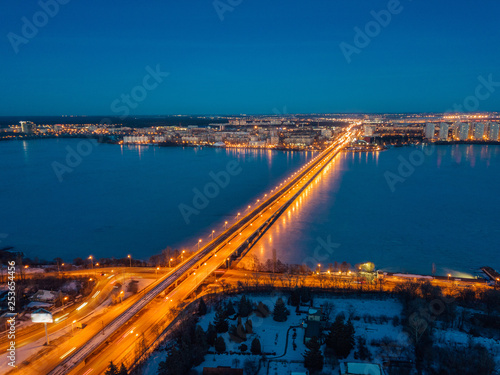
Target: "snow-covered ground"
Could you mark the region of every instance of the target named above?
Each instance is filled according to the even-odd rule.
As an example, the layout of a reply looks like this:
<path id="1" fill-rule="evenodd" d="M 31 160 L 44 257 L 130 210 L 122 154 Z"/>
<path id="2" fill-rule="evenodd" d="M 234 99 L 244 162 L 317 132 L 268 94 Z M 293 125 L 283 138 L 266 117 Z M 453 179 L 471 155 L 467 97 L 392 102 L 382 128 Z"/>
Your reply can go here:
<path id="1" fill-rule="evenodd" d="M 248 334 L 245 343 L 249 349 L 242 355 L 239 348 L 242 343 L 232 342 L 228 333 L 221 334 L 226 344 L 226 354 L 213 354 L 214 348 L 210 348 L 211 354 L 207 354 L 203 363 L 195 369 L 200 375 L 204 367 L 229 366 L 243 368 L 246 360 L 253 360 L 257 364 L 261 356 L 250 355 L 251 342 L 255 338 L 259 338 L 263 352 L 276 354 L 267 356 L 267 361 L 258 374 L 287 375 L 293 372 L 304 372 L 303 357 L 306 348 L 303 342 L 305 329 L 300 324 L 306 319 L 308 307 L 301 306 L 302 313 L 295 313 L 295 307 L 287 305 L 290 313 L 286 322 L 275 322 L 271 315 L 266 318 L 262 318 L 253 313 L 249 317 L 253 325 L 253 334 Z M 327 303 L 333 305 L 330 321 L 334 321 L 337 314 L 342 313 L 347 317 L 351 317 L 355 330 L 355 337 L 365 337 L 367 347 L 373 358 L 371 362 L 381 364 L 384 359 L 404 359 L 406 353 L 413 353 L 407 334 L 403 332 L 400 322 L 402 310 L 400 302 L 396 299 L 345 298 L 334 296 L 330 297 L 314 298 L 313 307 L 323 306 Z M 435 344 L 446 346 L 455 344 L 467 346 L 470 340 L 487 348 L 496 357 L 497 363 L 500 363 L 500 342 L 490 338 L 471 336 L 456 329 L 444 329 L 436 328 L 433 333 Z M 156 375 L 159 363 L 166 359 L 167 351 L 157 351 L 152 354 L 142 370 L 144 375 Z M 272 310 L 279 295 L 272 296 L 264 295 L 249 295 L 253 303 L 263 302 Z M 205 331 L 215 318 L 215 309 L 209 307 L 208 313 L 200 319 L 199 324 Z M 323 373 L 339 373 L 338 364 L 326 357 Z M 225 301 L 232 301 L 236 311 L 241 296 L 235 296 Z M 361 362 L 353 356 L 356 351 L 356 347 L 345 361 L 352 362 Z M 229 320 L 229 325 L 237 325 L 237 319 Z M 285 351 L 288 329 L 289 333 L 287 350 Z M 286 303 L 288 296 L 281 296 Z M 242 318 L 242 323 L 245 323 L 246 318 Z"/>
<path id="2" fill-rule="evenodd" d="M 196 368 L 200 374 L 205 367 L 230 366 L 242 368 L 245 360 L 252 359 L 258 362 L 260 356 L 249 355 L 252 339 L 259 338 L 263 352 L 276 354 L 267 356 L 268 358 L 279 357 L 269 362 L 269 374 L 288 374 L 292 371 L 306 371 L 301 363 L 306 348 L 304 344 L 304 329 L 301 324 L 307 317 L 307 307 L 301 307 L 302 313 L 295 313 L 295 307 L 287 305 L 290 313 L 286 322 L 275 322 L 271 315 L 266 318 L 262 318 L 253 313 L 249 318 L 252 322 L 254 333 L 247 335 L 247 339 L 244 343 L 248 348 L 245 354 L 240 354 L 238 347 L 243 343 L 237 343 L 230 340 L 228 332 L 221 335 L 226 343 L 226 354 L 208 354 L 205 358 L 205 362 Z M 313 306 L 318 307 L 328 302 L 334 306 L 330 321 L 334 321 L 336 315 L 342 312 L 346 317 L 353 316 L 353 322 L 356 332 L 356 336 L 365 336 L 368 345 L 375 357 L 377 348 L 370 348 L 369 344 L 373 339 L 378 340 L 388 336 L 393 338 L 402 337 L 401 326 L 394 327 L 391 320 L 395 316 L 400 316 L 402 308 L 399 302 L 393 299 L 379 300 L 330 297 L 332 298 L 315 298 Z M 160 351 L 154 353 L 148 361 L 143 371 L 144 375 L 156 375 L 159 362 L 165 359 L 166 352 Z M 253 295 L 249 298 L 255 303 L 264 302 L 272 312 L 275 303 L 279 296 Z M 199 324 L 205 331 L 210 323 L 214 323 L 215 309 L 210 309 L 208 313 L 200 319 Z M 363 317 L 367 315 L 376 318 L 385 317 L 389 318 L 386 323 L 370 323 L 365 323 Z M 240 296 L 231 298 L 236 310 Z M 323 371 L 334 371 L 327 364 Z M 237 325 L 237 320 L 229 321 L 229 325 Z M 289 329 L 287 352 L 285 353 L 287 334 Z M 348 360 L 353 360 L 354 350 Z M 288 296 L 282 296 L 286 304 Z M 247 318 L 242 318 L 243 325 Z M 267 370 L 260 370 L 263 375 Z M 228 354 L 232 351 L 237 353 Z"/>
<path id="3" fill-rule="evenodd" d="M 304 313 L 296 314 L 294 306 L 286 306 L 291 311 L 286 322 L 275 322 L 271 315 L 266 318 L 261 318 L 252 313 L 251 317 L 254 334 L 248 335 L 246 343 L 249 348 L 252 340 L 256 337 L 260 340 L 263 352 L 276 354 L 280 361 L 274 361 L 270 363 L 270 374 L 282 374 L 289 373 L 292 361 L 303 361 L 303 355 L 306 350 L 303 340 L 305 330 L 301 325 L 308 315 Z M 337 314 L 342 313 L 347 317 L 353 315 L 353 322 L 356 332 L 356 336 L 366 336 L 368 345 L 374 339 L 381 339 L 387 336 L 396 338 L 402 334 L 401 326 L 395 327 L 391 324 L 391 320 L 384 324 L 370 323 L 365 323 L 361 317 L 368 315 L 377 318 L 384 316 L 392 317 L 401 315 L 401 304 L 395 300 L 370 300 L 347 298 L 333 298 L 315 298 L 313 306 L 318 307 L 328 302 L 334 306 L 331 318 L 332 322 Z M 239 363 L 241 367 L 246 359 L 253 357 L 258 360 L 259 356 L 255 356 L 232 354 L 210 354 L 206 356 L 206 361 L 196 369 L 201 373 L 204 367 L 214 367 Z M 252 301 L 257 303 L 262 300 L 272 311 L 274 304 L 279 296 L 271 297 L 264 296 L 260 297 L 252 297 Z M 234 351 L 239 352 L 238 348 L 241 344 L 233 342 L 229 339 L 229 333 L 222 334 L 226 342 L 227 352 Z M 215 312 L 211 311 L 200 321 L 200 325 L 206 330 L 209 323 L 213 321 Z M 301 326 L 296 329 L 297 336 L 293 340 L 293 329 L 289 330 L 288 347 L 285 355 L 285 347 L 287 330 L 293 326 Z M 296 371 L 305 371 L 302 365 L 294 363 L 292 367 Z M 238 298 L 234 298 L 233 303 L 237 306 Z M 307 307 L 301 307 L 300 311 L 307 311 Z M 325 366 L 324 371 L 334 370 Z M 282 298 L 286 303 L 286 295 Z M 297 346 L 294 350 L 294 341 Z M 356 320 L 358 316 L 361 320 Z"/>

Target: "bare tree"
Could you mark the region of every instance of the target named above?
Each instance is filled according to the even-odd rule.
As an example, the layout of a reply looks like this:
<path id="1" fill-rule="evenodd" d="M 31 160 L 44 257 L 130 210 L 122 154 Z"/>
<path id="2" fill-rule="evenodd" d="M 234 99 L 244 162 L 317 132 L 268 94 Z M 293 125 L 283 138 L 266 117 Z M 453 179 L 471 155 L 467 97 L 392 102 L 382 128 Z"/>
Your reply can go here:
<path id="1" fill-rule="evenodd" d="M 251 278 L 255 287 L 257 288 L 258 287 L 260 283 L 261 275 L 259 272 L 253 272 Z"/>

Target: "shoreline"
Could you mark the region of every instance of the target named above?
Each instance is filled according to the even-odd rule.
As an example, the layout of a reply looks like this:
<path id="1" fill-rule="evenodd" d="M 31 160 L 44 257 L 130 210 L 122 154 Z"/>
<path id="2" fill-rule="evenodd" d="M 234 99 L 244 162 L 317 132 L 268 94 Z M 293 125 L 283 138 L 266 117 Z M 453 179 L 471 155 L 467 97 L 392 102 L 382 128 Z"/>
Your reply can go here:
<path id="1" fill-rule="evenodd" d="M 262 147 L 240 146 L 234 146 L 228 145 L 222 146 L 218 146 L 210 144 L 201 144 L 185 143 L 181 144 L 177 143 L 168 144 L 154 143 L 121 143 L 118 141 L 108 139 L 104 139 L 101 136 L 68 135 L 64 136 L 29 137 L 4 138 L 0 138 L 0 141 L 19 141 L 38 140 L 61 139 L 96 139 L 101 144 L 106 144 L 122 146 L 147 146 L 164 148 L 177 147 L 177 148 L 188 147 L 196 148 L 199 147 L 206 147 L 220 149 L 240 149 L 259 150 L 282 151 L 295 151 L 318 152 L 322 151 L 325 148 L 317 148 L 313 149 L 303 148 L 291 148 L 282 146 L 280 147 Z"/>

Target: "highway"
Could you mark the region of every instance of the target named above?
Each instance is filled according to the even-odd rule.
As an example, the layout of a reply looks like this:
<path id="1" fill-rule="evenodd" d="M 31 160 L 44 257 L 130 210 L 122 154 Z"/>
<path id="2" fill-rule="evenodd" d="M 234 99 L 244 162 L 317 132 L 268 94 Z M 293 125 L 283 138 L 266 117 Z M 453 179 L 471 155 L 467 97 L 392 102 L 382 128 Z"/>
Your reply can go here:
<path id="1" fill-rule="evenodd" d="M 293 275 L 277 273 L 273 274 L 266 272 L 255 272 L 243 270 L 235 270 L 231 269 L 224 273 L 223 280 L 233 287 L 237 286 L 239 282 L 248 287 L 271 286 L 275 288 L 285 287 L 290 288 L 301 286 L 315 288 L 335 288 L 351 290 L 372 290 L 390 292 L 398 285 L 408 282 L 429 281 L 433 285 L 438 286 L 445 292 L 450 293 L 460 288 L 471 288 L 476 291 L 483 290 L 490 288 L 484 279 L 466 279 L 457 277 L 416 275 L 418 277 L 411 277 L 414 275 L 380 273 L 374 283 L 370 284 L 365 282 L 365 279 L 354 271 L 350 271 L 345 273 L 325 271 L 308 274 L 299 274 Z"/>
<path id="2" fill-rule="evenodd" d="M 78 341 L 74 340 L 63 345 L 45 358 L 46 366 L 29 366 L 33 372 L 25 372 L 32 374 L 67 374 L 78 365 L 77 373 L 101 373 L 110 360 L 115 360 L 113 355 L 105 355 L 106 349 L 100 349 L 98 355 L 82 367 L 83 361 L 110 339 L 114 343 L 106 347 L 123 357 L 135 346 L 138 339 L 153 326 L 146 317 L 149 311 L 155 310 L 157 319 L 168 314 L 170 306 L 175 307 L 196 290 L 201 283 L 218 268 L 226 263 L 232 255 L 245 241 L 278 215 L 303 192 L 308 185 L 351 139 L 353 132 L 350 128 L 329 147 L 271 191 L 255 203 L 255 208 L 212 241 L 150 287 L 142 296 L 119 315 L 104 326 L 99 335 L 95 326 L 86 334 L 81 333 Z M 123 329 L 129 321 L 159 296 L 162 292 L 182 281 L 162 302 L 155 301 L 155 304 L 161 304 L 161 312 L 156 309 L 145 310 L 144 317 L 140 317 L 141 333 L 128 334 Z M 53 367 L 52 371 L 46 371 L 48 365 Z M 150 333 L 147 338 L 153 338 L 155 333 Z M 123 331 L 123 336 L 116 335 Z M 92 361 L 96 366 L 90 367 Z"/>
<path id="3" fill-rule="evenodd" d="M 71 305 L 67 304 L 66 308 L 59 308 L 57 312 L 53 314 L 55 322 L 48 326 L 49 337 L 59 331 L 67 328 L 71 328 L 71 322 L 78 322 L 90 314 L 108 298 L 116 282 L 122 282 L 128 276 L 153 277 L 154 270 L 142 268 L 104 268 L 94 271 L 90 270 L 79 270 L 56 273 L 48 273 L 43 276 L 84 276 L 96 278 L 97 282 L 92 291 L 87 297 Z M 18 327 L 16 334 L 16 348 L 21 348 L 45 336 L 44 326 L 40 324 L 31 324 L 27 326 Z M 6 351 L 9 344 L 6 331 L 0 334 L 0 351 Z M 104 272 L 107 276 L 98 276 Z M 39 277 L 39 274 L 33 274 Z M 110 277 L 112 275 L 116 276 Z"/>
<path id="4" fill-rule="evenodd" d="M 129 268 L 125 269 L 115 268 L 112 273 L 101 276 L 93 276 L 98 280 L 90 294 L 83 299 L 58 311 L 53 313 L 54 323 L 47 325 L 50 343 L 50 347 L 42 346 L 45 341 L 45 334 L 44 325 L 35 323 L 17 327 L 15 340 L 16 344 L 16 359 L 18 364 L 29 359 L 34 352 L 45 352 L 56 346 L 62 341 L 67 341 L 69 336 L 75 336 L 81 331 L 78 327 L 80 323 L 87 324 L 97 316 L 105 313 L 104 320 L 116 313 L 121 313 L 126 307 L 125 302 L 130 303 L 141 296 L 132 295 L 121 304 L 106 306 L 105 302 L 109 302 L 111 296 L 117 284 L 124 283 L 128 278 L 141 279 L 158 279 L 149 269 L 137 268 Z M 0 347 L 2 351 L 6 351 L 10 341 L 5 332 L 0 335 Z M 1 358 L 0 363 L 0 374 L 6 373 L 10 368 L 3 366 L 5 358 Z M 32 373 L 30 369 L 23 369 L 22 372 Z"/>

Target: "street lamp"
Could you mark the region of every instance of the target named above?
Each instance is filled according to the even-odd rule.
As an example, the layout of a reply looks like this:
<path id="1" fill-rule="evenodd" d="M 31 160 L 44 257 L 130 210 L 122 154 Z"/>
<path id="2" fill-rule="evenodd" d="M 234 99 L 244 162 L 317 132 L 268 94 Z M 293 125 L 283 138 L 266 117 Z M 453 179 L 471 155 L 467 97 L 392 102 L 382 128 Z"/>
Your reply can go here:
<path id="1" fill-rule="evenodd" d="M 200 243 L 202 242 L 202 239 L 199 239 L 197 244 L 198 246 L 198 251 L 200 247 Z"/>
<path id="2" fill-rule="evenodd" d="M 448 281 L 450 281 L 451 274 L 448 274 Z"/>
<path id="3" fill-rule="evenodd" d="M 181 259 L 183 262 L 183 258 L 185 251 L 184 249 L 181 254 Z"/>
<path id="4" fill-rule="evenodd" d="M 173 260 L 173 258 L 170 258 L 169 261 L 169 268 L 171 268 L 171 263 Z"/>
<path id="5" fill-rule="evenodd" d="M 227 225 L 228 223 L 226 220 L 224 226 L 225 231 L 227 229 Z"/>
<path id="6" fill-rule="evenodd" d="M 62 300 L 62 311 L 64 311 L 65 303 L 66 300 L 68 300 L 68 298 L 66 295 Z"/>
<path id="7" fill-rule="evenodd" d="M 158 274 L 158 270 L 161 268 L 157 267 L 156 270 L 156 276 Z"/>
<path id="8" fill-rule="evenodd" d="M 92 260 L 91 261 L 92 267 L 92 271 L 93 269 L 93 257 L 91 254 L 88 259 Z"/>
<path id="9" fill-rule="evenodd" d="M 129 264 L 131 268 L 131 259 L 132 259 L 130 253 L 127 257 L 129 258 L 129 262 L 130 262 Z"/>
<path id="10" fill-rule="evenodd" d="M 211 237 L 212 241 L 213 239 L 213 237 L 215 230 L 212 230 Z"/>

